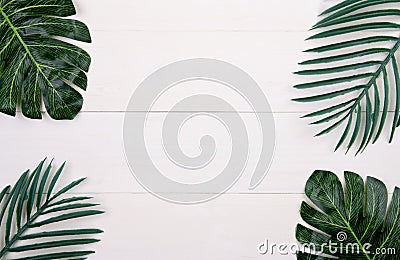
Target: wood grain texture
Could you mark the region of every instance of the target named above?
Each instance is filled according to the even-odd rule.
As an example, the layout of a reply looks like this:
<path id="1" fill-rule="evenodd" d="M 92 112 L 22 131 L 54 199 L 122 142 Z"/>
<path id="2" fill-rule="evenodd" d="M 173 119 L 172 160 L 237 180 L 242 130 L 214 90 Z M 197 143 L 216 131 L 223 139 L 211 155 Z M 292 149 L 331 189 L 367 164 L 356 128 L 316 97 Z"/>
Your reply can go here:
<path id="1" fill-rule="evenodd" d="M 73 0 L 77 5 L 80 18 L 90 23 L 93 30 L 108 31 L 224 31 L 305 31 L 302 23 L 310 23 L 315 20 L 315 14 L 320 7 L 321 1 L 315 0 L 306 2 L 298 1 L 288 4 L 282 1 L 274 1 L 254 0 L 250 2 L 245 0 L 223 0 L 215 1 L 209 0 L 197 1 L 172 0 L 167 2 L 158 0 L 138 1 L 117 0 L 114 5 L 106 1 L 87 0 L 83 1 Z"/>
<path id="2" fill-rule="evenodd" d="M 10 147 L 4 153 L 4 157 L 9 159 L 2 162 L 3 173 L 2 185 L 13 182 L 27 167 L 32 167 L 44 157 L 55 158 L 58 165 L 64 160 L 69 161 L 63 181 L 67 182 L 86 175 L 89 180 L 77 191 L 92 193 L 145 192 L 133 176 L 125 160 L 122 132 L 124 113 L 82 112 L 75 121 L 67 122 L 57 122 L 47 118 L 43 122 L 26 120 L 20 117 L 16 119 L 4 116 L 0 116 L 3 125 L 0 141 L 5 147 Z M 308 126 L 305 121 L 299 119 L 300 114 L 290 113 L 274 113 L 276 124 L 276 148 L 274 158 L 269 173 L 261 185 L 255 190 L 249 191 L 248 186 L 259 155 L 259 137 L 257 125 L 252 113 L 243 113 L 239 115 L 247 122 L 250 147 L 250 155 L 248 165 L 240 181 L 229 191 L 235 193 L 287 193 L 294 194 L 303 193 L 304 185 L 310 174 L 317 169 L 323 169 L 335 171 L 339 174 L 345 170 L 351 170 L 359 173 L 363 176 L 372 175 L 380 178 L 387 183 L 390 190 L 400 182 L 400 178 L 396 173 L 397 165 L 393 163 L 396 159 L 397 155 L 396 151 L 400 150 L 400 139 L 396 138 L 392 145 L 388 145 L 383 139 L 360 156 L 345 155 L 343 151 L 335 153 L 333 151 L 337 136 L 333 135 L 320 138 L 313 138 L 316 128 Z M 149 149 L 156 151 L 152 155 L 166 174 L 174 174 L 173 168 L 160 156 L 164 151 L 156 152 L 159 142 L 149 139 Z M 193 136 L 189 132 L 182 135 L 182 150 L 195 153 L 199 148 L 199 136 Z M 216 133 L 212 137 L 222 142 L 226 139 L 224 132 L 214 131 L 214 125 L 212 121 L 205 125 L 210 128 L 210 134 Z M 166 113 L 152 113 L 148 116 L 149 124 L 156 123 L 163 119 Z M 189 130 L 193 131 L 198 128 L 202 128 L 202 121 L 193 122 Z M 156 136 L 159 129 L 151 128 L 147 131 L 150 136 Z M 216 149 L 223 149 L 231 143 L 226 142 Z M 211 167 L 206 171 L 212 173 L 220 169 Z"/>
<path id="3" fill-rule="evenodd" d="M 356 158 L 342 152 L 332 153 L 338 137 L 337 133 L 318 139 L 312 137 L 321 128 L 307 126 L 308 121 L 299 119 L 302 113 L 320 108 L 320 104 L 300 105 L 289 100 L 305 94 L 293 89 L 292 85 L 300 79 L 291 73 L 298 69 L 297 62 L 307 57 L 301 51 L 310 46 L 304 39 L 311 34 L 307 30 L 316 20 L 317 14 L 337 0 L 300 0 L 296 1 L 246 0 L 209 0 L 199 1 L 169 0 L 118 0 L 112 1 L 74 0 L 78 10 L 77 18 L 87 23 L 92 30 L 93 44 L 79 45 L 89 51 L 93 59 L 83 111 L 73 122 L 54 122 L 47 117 L 42 121 L 29 121 L 18 114 L 16 119 L 0 115 L 1 128 L 0 135 L 2 166 L 1 186 L 11 183 L 28 167 L 33 168 L 43 157 L 56 158 L 55 165 L 68 161 L 65 173 L 60 185 L 84 176 L 89 178 L 75 193 L 92 194 L 108 213 L 89 223 L 105 229 L 101 244 L 97 245 L 97 253 L 89 259 L 129 259 L 204 260 L 296 259 L 293 255 L 259 255 L 257 245 L 265 239 L 278 243 L 294 243 L 294 229 L 299 219 L 298 211 L 301 201 L 305 199 L 303 192 L 305 182 L 314 169 L 327 169 L 340 174 L 345 170 L 355 171 L 364 177 L 368 175 L 375 176 L 385 182 L 390 190 L 400 183 L 396 161 L 400 147 L 400 137 L 391 145 L 387 145 L 388 131 L 381 141 Z M 240 180 L 229 192 L 208 203 L 190 206 L 175 205 L 160 200 L 150 194 L 136 181 L 125 160 L 122 134 L 124 114 L 131 95 L 142 81 L 154 71 L 172 62 L 195 57 L 205 57 L 224 60 L 243 69 L 258 83 L 270 102 L 276 123 L 276 151 L 269 173 L 257 189 L 249 190 L 248 185 L 257 160 L 260 138 L 252 118 L 263 111 L 253 111 L 222 90 L 214 90 L 216 94 L 232 101 L 242 117 L 249 121 L 250 155 L 248 166 Z M 161 121 L 173 100 L 188 93 L 180 89 L 159 102 L 149 116 L 150 123 Z M 181 149 L 194 153 L 199 150 L 199 138 L 189 138 L 185 134 Z M 170 166 L 160 161 L 167 174 L 172 174 Z M 208 127 L 213 128 L 212 124 L 198 125 L 194 122 L 193 128 Z M 221 140 L 227 139 L 218 132 L 213 138 Z M 129 111 L 142 116 L 147 111 Z M 150 142 L 150 148 L 155 149 L 157 145 Z M 212 173 L 218 169 L 211 167 L 208 171 Z M 158 129 L 148 130 L 155 135 Z"/>

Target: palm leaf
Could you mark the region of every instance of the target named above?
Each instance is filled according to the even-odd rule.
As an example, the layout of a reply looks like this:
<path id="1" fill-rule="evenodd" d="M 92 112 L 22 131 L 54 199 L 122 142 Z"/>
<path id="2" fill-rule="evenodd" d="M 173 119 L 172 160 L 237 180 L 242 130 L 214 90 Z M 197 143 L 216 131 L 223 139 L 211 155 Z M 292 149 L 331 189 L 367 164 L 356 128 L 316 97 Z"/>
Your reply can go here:
<path id="1" fill-rule="evenodd" d="M 32 173 L 26 171 L 19 179 L 13 187 L 9 186 L 5 187 L 0 194 L 0 242 L 2 245 L 0 252 L 0 259 L 10 259 L 10 253 L 13 253 L 13 259 L 81 259 L 95 252 L 78 250 L 76 246 L 81 246 L 98 242 L 99 240 L 88 236 L 104 232 L 96 228 L 52 230 L 50 224 L 74 220 L 86 217 L 102 214 L 104 212 L 94 209 L 98 204 L 85 202 L 91 197 L 71 197 L 66 194 L 67 192 L 80 184 L 84 179 L 75 181 L 53 193 L 55 187 L 64 167 L 65 163 L 58 169 L 55 175 L 51 177 L 52 162 L 43 170 L 45 160 L 43 160 Z M 40 227 L 50 229 L 47 231 L 37 230 Z M 48 249 L 58 250 L 49 254 Z M 18 253 L 23 253 L 23 256 L 19 256 Z"/>
<path id="2" fill-rule="evenodd" d="M 86 91 L 87 83 L 86 71 L 88 72 L 91 60 L 89 54 L 79 47 L 63 41 L 58 38 L 62 37 L 84 42 L 91 42 L 90 34 L 86 25 L 78 21 L 64 18 L 75 14 L 75 8 L 71 0 L 0 0 L 0 112 L 10 115 L 15 116 L 19 102 L 23 113 L 26 117 L 34 119 L 41 119 L 41 105 L 43 100 L 47 111 L 52 118 L 58 120 L 74 118 L 82 108 L 83 98 L 74 86 Z"/>
<path id="3" fill-rule="evenodd" d="M 313 205 L 309 202 L 303 202 L 300 211 L 301 217 L 311 228 L 298 224 L 296 231 L 296 239 L 306 248 L 312 248 L 314 252 L 298 252 L 297 259 L 349 259 L 386 260 L 400 259 L 397 253 L 400 249 L 400 189 L 396 187 L 388 207 L 388 195 L 386 186 L 380 181 L 368 176 L 365 183 L 357 173 L 345 172 L 345 190 L 335 173 L 324 171 L 315 171 L 307 182 L 305 190 L 306 195 Z M 384 251 L 386 254 L 377 254 Z"/>
<path id="4" fill-rule="evenodd" d="M 310 91 L 319 90 L 319 94 L 293 99 L 299 102 L 324 102 L 330 100 L 336 100 L 341 105 L 330 105 L 319 111 L 308 114 L 304 117 L 322 117 L 313 124 L 323 124 L 328 125 L 316 135 L 321 136 L 338 129 L 343 130 L 335 150 L 346 144 L 348 150 L 357 144 L 357 154 L 363 152 L 369 143 L 374 143 L 378 140 L 389 121 L 391 121 L 390 143 L 392 142 L 396 129 L 400 124 L 400 84 L 399 65 L 396 58 L 398 54 L 400 45 L 400 24 L 396 22 L 400 17 L 400 7 L 396 8 L 394 4 L 400 3 L 398 0 L 344 0 L 322 12 L 320 21 L 313 26 L 312 30 L 319 30 L 306 40 L 325 39 L 325 43 L 311 49 L 306 50 L 307 53 L 315 53 L 317 57 L 301 62 L 301 66 L 313 66 L 294 73 L 312 78 L 312 81 L 295 85 L 295 88 Z M 343 37 L 349 38 L 343 42 Z M 391 113 L 391 107 L 395 110 Z M 326 43 L 327 38 L 330 43 Z"/>

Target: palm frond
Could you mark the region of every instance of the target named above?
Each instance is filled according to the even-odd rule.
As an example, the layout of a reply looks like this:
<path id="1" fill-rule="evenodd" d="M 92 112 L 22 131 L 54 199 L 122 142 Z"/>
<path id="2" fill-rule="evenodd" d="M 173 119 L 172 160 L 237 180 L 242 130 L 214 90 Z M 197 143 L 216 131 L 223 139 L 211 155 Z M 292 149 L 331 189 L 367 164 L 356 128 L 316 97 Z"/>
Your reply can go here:
<path id="1" fill-rule="evenodd" d="M 61 37 L 84 42 L 91 42 L 90 34 L 86 25 L 79 21 L 63 18 L 76 14 L 75 8 L 71 0 L 26 0 L 22 1 L 10 0 L 0 0 L 0 112 L 10 115 L 15 116 L 19 102 L 23 113 L 27 118 L 38 119 L 42 118 L 41 111 L 42 99 L 49 114 L 54 120 L 73 119 L 82 108 L 83 100 L 82 96 L 74 87 L 86 90 L 87 84 L 86 72 L 88 72 L 91 61 L 89 54 L 81 48 L 56 38 Z"/>
<path id="2" fill-rule="evenodd" d="M 372 177 L 368 177 L 365 183 L 357 173 L 345 172 L 345 186 L 334 173 L 326 171 L 315 171 L 306 183 L 305 193 L 311 202 L 303 202 L 300 211 L 301 217 L 310 227 L 298 224 L 296 231 L 296 239 L 306 248 L 313 252 L 307 252 L 303 250 L 297 254 L 297 259 L 343 259 L 390 260 L 399 259 L 398 253 L 400 249 L 400 189 L 396 187 L 388 206 L 388 193 L 385 184 Z"/>
<path id="3" fill-rule="evenodd" d="M 43 171 L 45 160 L 43 160 L 33 172 L 25 171 L 13 187 L 9 186 L 5 187 L 0 193 L 0 243 L 2 246 L 0 252 L 0 259 L 11 259 L 9 254 L 13 254 L 13 259 L 78 259 L 94 253 L 94 251 L 87 251 L 77 250 L 75 246 L 81 246 L 98 242 L 100 240 L 87 236 L 98 234 L 104 231 L 94 228 L 79 229 L 79 228 L 59 230 L 52 230 L 50 224 L 62 222 L 101 214 L 104 212 L 92 208 L 96 207 L 98 204 L 84 202 L 92 198 L 83 196 L 69 197 L 66 193 L 80 184 L 85 179 L 80 179 L 71 183 L 57 191 L 53 192 L 65 165 L 65 162 L 51 177 L 52 161 Z M 50 229 L 47 231 L 42 231 L 38 230 L 39 226 L 41 229 Z M 56 250 L 59 252 L 50 252 L 46 250 Z M 25 255 L 19 257 L 17 253 L 22 253 Z"/>
<path id="4" fill-rule="evenodd" d="M 392 142 L 396 129 L 400 124 L 400 84 L 399 65 L 397 60 L 400 44 L 400 26 L 398 22 L 400 15 L 399 0 L 344 0 L 322 12 L 320 21 L 313 26 L 312 30 L 319 31 L 306 40 L 318 40 L 325 39 L 324 44 L 304 51 L 310 53 L 316 53 L 317 57 L 301 62 L 300 65 L 311 67 L 297 72 L 296 74 L 314 78 L 313 81 L 295 85 L 294 87 L 306 91 L 319 90 L 319 94 L 313 94 L 293 100 L 300 102 L 324 102 L 338 99 L 338 105 L 330 105 L 316 112 L 310 113 L 305 118 L 323 117 L 312 124 L 328 124 L 325 128 L 315 136 L 321 136 L 340 128 L 343 130 L 335 150 L 346 144 L 348 152 L 353 146 L 358 145 L 357 154 L 363 152 L 370 143 L 374 143 L 379 139 L 389 120 L 392 121 L 390 135 L 390 142 Z M 328 38 L 329 44 L 325 43 Z"/>

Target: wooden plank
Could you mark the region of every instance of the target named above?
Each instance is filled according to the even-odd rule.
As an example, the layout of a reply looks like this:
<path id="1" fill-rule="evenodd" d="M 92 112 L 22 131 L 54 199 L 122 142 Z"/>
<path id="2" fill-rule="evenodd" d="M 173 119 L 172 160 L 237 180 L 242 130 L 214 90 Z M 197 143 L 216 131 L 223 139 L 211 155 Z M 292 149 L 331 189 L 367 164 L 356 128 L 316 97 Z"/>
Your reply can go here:
<path id="1" fill-rule="evenodd" d="M 79 18 L 90 24 L 94 30 L 119 31 L 123 30 L 170 31 L 269 31 L 304 30 L 304 25 L 309 26 L 315 19 L 320 2 L 316 0 L 308 1 L 294 1 L 289 3 L 282 1 L 274 1 L 254 0 L 250 2 L 245 0 L 224 0 L 214 1 L 210 0 L 198 1 L 170 0 L 172 1 L 153 0 L 141 1 L 120 0 L 112 2 L 89 0 L 82 1 L 74 0 L 78 8 Z"/>
<path id="2" fill-rule="evenodd" d="M 229 195 L 205 204 L 189 206 L 174 205 L 152 198 L 147 195 L 135 196 L 127 194 L 117 194 L 115 195 L 102 195 L 98 198 L 104 202 L 110 214 L 96 221 L 95 225 L 104 225 L 106 232 L 103 238 L 102 244 L 97 245 L 98 251 L 96 259 L 108 259 L 115 258 L 128 260 L 136 258 L 153 259 L 186 259 L 201 260 L 209 258 L 216 259 L 239 259 L 243 260 L 258 259 L 293 259 L 294 255 L 286 256 L 277 254 L 271 255 L 260 255 L 256 247 L 266 239 L 276 243 L 295 243 L 294 230 L 299 218 L 298 212 L 303 195 Z M 132 214 L 126 214 L 126 208 L 131 209 Z"/>
<path id="3" fill-rule="evenodd" d="M 141 83 L 154 72 L 167 65 L 181 60 L 197 58 L 210 58 L 227 62 L 240 68 L 256 81 L 270 103 L 273 112 L 312 112 L 354 98 L 357 93 L 321 102 L 302 104 L 292 101 L 293 98 L 312 96 L 364 83 L 366 79 L 359 80 L 354 82 L 304 90 L 297 90 L 292 87 L 296 84 L 333 78 L 334 75 L 312 76 L 300 76 L 292 73 L 305 68 L 300 68 L 297 63 L 307 59 L 319 57 L 319 55 L 302 53 L 307 48 L 317 46 L 316 42 L 303 42 L 310 32 L 259 32 L 255 33 L 243 32 L 101 32 L 94 31 L 93 36 L 93 44 L 89 45 L 85 44 L 81 45 L 93 56 L 93 62 L 89 75 L 89 86 L 87 91 L 82 93 L 85 99 L 83 111 L 125 111 L 131 96 Z M 179 84 L 171 89 L 168 96 L 162 95 L 153 109 L 159 111 L 168 111 L 172 102 L 192 93 L 204 92 L 226 99 L 236 110 L 249 112 L 253 111 L 249 107 L 243 106 L 243 100 L 238 100 L 230 89 L 221 85 L 210 85 L 205 80 L 197 85 Z M 374 68 L 358 69 L 357 73 L 373 72 Z M 336 75 L 342 76 L 350 76 L 351 72 Z M 382 55 L 376 55 L 375 59 L 382 59 Z M 392 99 L 391 107 L 392 111 L 395 105 Z M 359 58 L 360 63 L 366 59 Z M 243 91 L 245 97 L 250 95 Z M 357 51 L 356 47 L 349 51 Z"/>
<path id="4" fill-rule="evenodd" d="M 33 168 L 43 157 L 56 158 L 56 165 L 60 165 L 63 159 L 69 161 L 62 184 L 87 175 L 88 181 L 77 192 L 105 193 L 122 192 L 145 192 L 132 175 L 126 162 L 124 154 L 122 133 L 124 113 L 87 113 L 83 112 L 72 122 L 56 122 L 47 118 L 42 122 L 23 119 L 20 114 L 17 119 L 1 115 L 0 118 L 2 128 L 0 139 L 2 145 L 3 171 L 0 186 L 11 183 L 27 168 Z M 354 158 L 352 154 L 344 155 L 343 151 L 332 153 L 339 133 L 316 139 L 311 136 L 319 129 L 307 126 L 306 121 L 299 119 L 300 114 L 274 113 L 276 124 L 276 149 L 274 159 L 267 177 L 257 189 L 252 191 L 248 190 L 251 177 L 258 160 L 260 145 L 260 135 L 254 114 L 244 113 L 243 117 L 249 130 L 250 155 L 248 165 L 239 181 L 229 192 L 234 193 L 302 193 L 307 177 L 316 169 L 332 170 L 339 174 L 346 170 L 358 172 L 363 176 L 371 175 L 378 177 L 388 184 L 390 190 L 400 184 L 400 180 L 395 163 L 400 145 L 400 138 L 396 138 L 391 146 L 386 143 L 388 132 L 384 132 L 383 139 L 377 144 L 371 147 L 363 154 Z M 215 122 L 211 121 L 194 121 L 182 136 L 182 151 L 192 154 L 198 153 L 200 136 L 190 133 L 198 129 L 209 128 L 211 135 L 222 144 L 222 150 L 230 146 L 225 131 L 219 131 Z M 168 175 L 176 174 L 169 161 L 162 161 L 162 151 L 156 154 L 156 161 Z M 217 160 L 217 164 L 205 171 L 206 174 L 215 175 L 226 156 Z M 149 115 L 149 122 L 154 124 L 163 120 L 164 115 L 159 113 Z M 156 151 L 159 147 L 158 141 L 149 141 L 149 149 Z M 159 130 L 154 127 L 146 131 L 150 136 L 157 136 Z"/>

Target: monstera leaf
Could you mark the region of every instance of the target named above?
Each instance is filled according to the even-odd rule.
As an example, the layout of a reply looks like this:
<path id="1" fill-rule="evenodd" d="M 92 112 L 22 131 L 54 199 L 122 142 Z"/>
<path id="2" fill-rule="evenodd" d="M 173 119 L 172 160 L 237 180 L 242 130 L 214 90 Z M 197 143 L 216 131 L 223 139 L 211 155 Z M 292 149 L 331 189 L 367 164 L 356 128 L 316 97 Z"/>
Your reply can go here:
<path id="1" fill-rule="evenodd" d="M 47 111 L 52 118 L 58 120 L 74 118 L 82 108 L 83 100 L 81 95 L 74 87 L 86 90 L 87 84 L 87 78 L 85 73 L 89 70 L 91 59 L 87 52 L 78 47 L 63 41 L 58 37 L 62 37 L 84 42 L 92 42 L 87 26 L 79 21 L 61 18 L 76 14 L 72 0 L 0 0 L 0 111 L 9 115 L 15 116 L 18 104 L 20 104 L 23 114 L 27 117 L 34 119 L 41 119 L 41 105 L 43 100 Z"/>
<path id="2" fill-rule="evenodd" d="M 64 168 L 64 164 L 59 168 L 53 177 L 51 173 L 52 168 L 51 163 L 42 171 L 44 167 L 44 161 L 42 161 L 32 173 L 25 171 L 13 187 L 8 186 L 1 191 L 0 196 L 0 241 L 3 246 L 0 252 L 0 259 L 29 259 L 33 260 L 58 259 L 87 259 L 83 257 L 94 253 L 93 251 L 83 250 L 78 250 L 79 246 L 94 243 L 100 240 L 87 237 L 94 234 L 102 233 L 102 230 L 90 228 L 84 229 L 67 229 L 53 230 L 51 224 L 79 219 L 85 217 L 102 214 L 102 211 L 90 209 L 98 204 L 82 202 L 92 198 L 80 196 L 72 197 L 65 194 L 81 183 L 84 179 L 77 180 L 55 192 L 56 184 Z"/>
<path id="3" fill-rule="evenodd" d="M 314 229 L 298 224 L 296 232 L 297 239 L 307 250 L 311 249 L 315 252 L 299 252 L 296 259 L 359 259 L 380 260 L 385 259 L 389 260 L 400 259 L 400 190 L 396 188 L 388 207 L 388 194 L 385 185 L 380 181 L 369 176 L 365 183 L 359 175 L 351 172 L 345 172 L 345 191 L 336 175 L 331 172 L 323 171 L 315 171 L 306 184 L 305 192 L 307 196 L 314 205 L 306 202 L 302 203 L 300 213 L 303 220 Z"/>
<path id="4" fill-rule="evenodd" d="M 354 146 L 358 147 L 357 154 L 363 151 L 370 143 L 378 140 L 386 125 L 391 128 L 390 143 L 392 140 L 396 129 L 400 124 L 400 80 L 398 60 L 398 51 L 400 44 L 400 25 L 398 21 L 400 17 L 400 0 L 344 0 L 320 14 L 323 18 L 311 29 L 318 32 L 308 39 L 320 42 L 317 47 L 305 51 L 317 54 L 314 57 L 299 64 L 308 66 L 306 70 L 302 70 L 297 73 L 314 79 L 306 83 L 296 85 L 295 88 L 315 92 L 294 100 L 301 102 L 325 102 L 321 110 L 306 115 L 307 118 L 317 118 L 312 124 L 320 125 L 325 123 L 326 127 L 316 136 L 324 135 L 336 129 L 341 129 L 342 133 L 337 145 L 336 150 L 346 143 L 347 151 Z"/>

